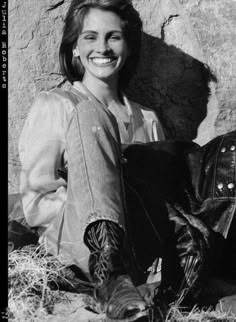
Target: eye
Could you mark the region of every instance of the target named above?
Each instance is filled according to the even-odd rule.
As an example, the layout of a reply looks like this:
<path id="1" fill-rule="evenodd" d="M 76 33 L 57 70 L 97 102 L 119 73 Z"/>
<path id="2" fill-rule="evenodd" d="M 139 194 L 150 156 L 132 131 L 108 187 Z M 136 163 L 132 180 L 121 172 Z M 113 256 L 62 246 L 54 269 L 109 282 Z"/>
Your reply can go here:
<path id="1" fill-rule="evenodd" d="M 121 36 L 117 35 L 113 35 L 109 38 L 116 40 L 120 40 L 121 38 Z"/>
<path id="2" fill-rule="evenodd" d="M 96 36 L 94 35 L 86 35 L 84 38 L 84 39 L 89 40 L 95 40 L 96 38 Z"/>
<path id="3" fill-rule="evenodd" d="M 109 35 L 109 39 L 114 40 L 112 41 L 117 41 L 123 39 L 122 34 L 120 33 L 114 32 Z"/>

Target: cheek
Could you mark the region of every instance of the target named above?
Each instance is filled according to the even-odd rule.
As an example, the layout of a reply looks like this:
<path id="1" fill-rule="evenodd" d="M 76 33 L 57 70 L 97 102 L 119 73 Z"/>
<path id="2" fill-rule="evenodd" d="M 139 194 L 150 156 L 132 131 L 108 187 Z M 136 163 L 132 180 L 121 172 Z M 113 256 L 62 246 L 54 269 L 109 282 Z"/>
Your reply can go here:
<path id="1" fill-rule="evenodd" d="M 79 57 L 78 57 L 82 66 L 85 67 L 87 63 L 87 58 L 86 51 L 80 47 L 79 51 L 80 53 Z"/>
<path id="2" fill-rule="evenodd" d="M 116 46 L 116 44 L 110 47 L 113 51 L 115 53 L 118 55 L 123 56 L 123 57 L 127 56 L 128 52 L 128 50 L 126 46 L 118 44 Z"/>
<path id="3" fill-rule="evenodd" d="M 91 50 L 91 46 L 88 42 L 83 40 L 84 39 L 79 39 L 77 42 L 77 48 L 79 49 L 80 55 L 80 56 L 84 56 Z"/>
<path id="4" fill-rule="evenodd" d="M 84 56 L 85 46 L 83 46 L 83 45 L 80 41 L 77 46 L 77 47 L 79 51 L 80 57 L 83 56 Z"/>

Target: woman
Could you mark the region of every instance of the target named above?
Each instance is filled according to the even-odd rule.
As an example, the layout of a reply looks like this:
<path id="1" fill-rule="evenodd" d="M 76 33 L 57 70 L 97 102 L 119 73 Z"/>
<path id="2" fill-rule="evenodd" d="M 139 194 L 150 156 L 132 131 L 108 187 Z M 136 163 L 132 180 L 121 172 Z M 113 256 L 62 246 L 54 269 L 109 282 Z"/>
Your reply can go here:
<path id="1" fill-rule="evenodd" d="M 60 50 L 60 63 L 63 74 L 73 85 L 70 91 L 56 89 L 39 93 L 34 101 L 20 138 L 19 148 L 22 165 L 21 182 L 21 191 L 25 216 L 29 226 L 40 227 L 40 243 L 45 244 L 48 252 L 60 256 L 61 260 L 69 265 L 74 264 L 80 267 L 85 273 L 89 273 L 95 285 L 96 297 L 105 308 L 108 318 L 135 318 L 146 311 L 146 303 L 135 288 L 131 279 L 127 273 L 129 269 L 124 261 L 125 212 L 124 191 L 122 172 L 122 146 L 136 142 L 149 142 L 165 139 L 158 119 L 154 113 L 139 105 L 128 100 L 123 91 L 136 68 L 139 56 L 142 24 L 138 14 L 128 0 L 73 0 L 66 15 L 65 24 Z M 68 170 L 68 181 L 60 176 L 60 169 Z"/>
<path id="2" fill-rule="evenodd" d="M 41 243 L 45 245 L 49 253 L 57 255 L 68 265 L 74 264 L 81 268 L 95 284 L 95 296 L 106 312 L 108 318 L 134 320 L 147 314 L 147 304 L 136 289 L 130 276 L 131 268 L 125 248 L 127 235 L 132 236 L 135 254 L 141 253 L 142 261 L 150 265 L 156 257 L 162 257 L 162 282 L 156 298 L 157 307 L 174 300 L 189 296 L 189 302 L 198 296 L 210 265 L 216 257 L 214 251 L 219 250 L 222 244 L 221 238 L 235 235 L 230 226 L 235 216 L 235 132 L 218 138 L 202 148 L 193 148 L 189 142 L 161 142 L 164 138 L 159 120 L 153 112 L 127 99 L 123 92 L 136 68 L 139 56 L 142 24 L 138 14 L 128 0 L 73 0 L 66 16 L 60 51 L 60 63 L 63 74 L 73 85 L 69 91 L 56 89 L 38 94 L 31 109 L 20 138 L 19 148 L 22 165 L 21 182 L 21 191 L 25 217 L 30 227 L 39 227 Z M 227 184 L 220 183 L 215 190 L 217 180 L 225 180 Z M 226 145 L 220 154 L 222 142 Z"/>

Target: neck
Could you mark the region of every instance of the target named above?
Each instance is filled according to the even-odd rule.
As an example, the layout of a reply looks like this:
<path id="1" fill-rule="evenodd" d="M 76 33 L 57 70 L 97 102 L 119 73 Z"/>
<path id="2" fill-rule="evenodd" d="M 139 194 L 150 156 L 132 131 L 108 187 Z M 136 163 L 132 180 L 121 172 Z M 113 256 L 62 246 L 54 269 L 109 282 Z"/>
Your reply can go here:
<path id="1" fill-rule="evenodd" d="M 92 81 L 91 81 L 87 78 L 85 76 L 82 82 L 88 89 L 103 105 L 108 106 L 113 101 L 119 101 L 118 94 L 118 89 L 117 80 L 109 82 L 109 84 L 101 80 L 96 80 L 96 82 Z"/>

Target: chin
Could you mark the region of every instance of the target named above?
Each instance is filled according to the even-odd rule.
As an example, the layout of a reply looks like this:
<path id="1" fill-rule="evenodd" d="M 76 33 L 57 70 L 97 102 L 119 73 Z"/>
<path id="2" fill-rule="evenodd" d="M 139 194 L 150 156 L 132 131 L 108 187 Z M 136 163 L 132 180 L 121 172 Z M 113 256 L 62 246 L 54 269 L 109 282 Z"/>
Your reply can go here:
<path id="1" fill-rule="evenodd" d="M 96 78 L 104 82 L 110 82 L 116 80 L 118 78 L 118 74 L 102 74 L 104 75 L 99 74 L 101 75 L 96 75 Z"/>

